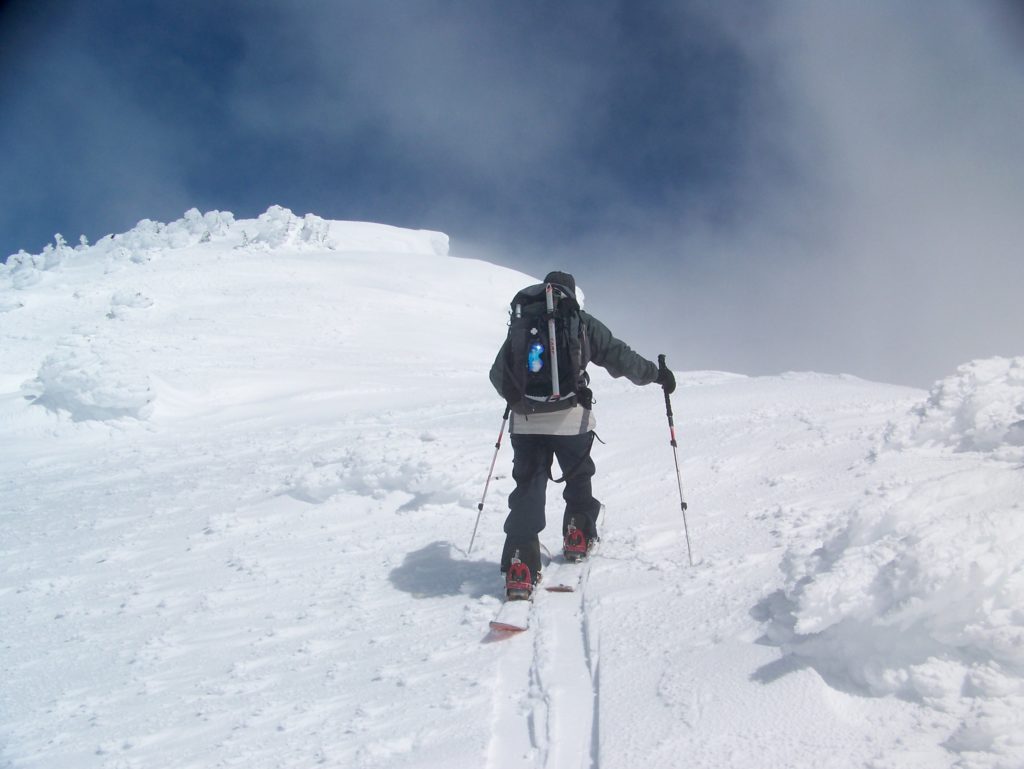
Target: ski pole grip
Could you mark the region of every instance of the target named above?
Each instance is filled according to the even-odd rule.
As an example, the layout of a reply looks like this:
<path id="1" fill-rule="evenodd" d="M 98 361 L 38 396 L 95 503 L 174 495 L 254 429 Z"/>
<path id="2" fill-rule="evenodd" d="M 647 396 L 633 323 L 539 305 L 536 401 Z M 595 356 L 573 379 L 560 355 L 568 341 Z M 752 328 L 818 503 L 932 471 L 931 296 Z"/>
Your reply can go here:
<path id="1" fill-rule="evenodd" d="M 668 391 L 663 384 L 662 386 L 665 399 L 667 418 L 668 416 L 670 427 L 672 424 L 673 415 L 670 398 Z M 666 354 L 659 354 L 658 359 L 659 369 L 663 369 L 667 368 L 666 361 Z"/>

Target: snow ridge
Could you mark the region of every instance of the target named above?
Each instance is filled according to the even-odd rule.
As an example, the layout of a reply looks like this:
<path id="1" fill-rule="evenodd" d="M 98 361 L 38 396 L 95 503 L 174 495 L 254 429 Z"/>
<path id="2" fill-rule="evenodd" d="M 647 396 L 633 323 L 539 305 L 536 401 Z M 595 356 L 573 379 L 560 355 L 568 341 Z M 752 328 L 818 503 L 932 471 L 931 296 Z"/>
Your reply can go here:
<path id="1" fill-rule="evenodd" d="M 86 260 L 104 259 L 114 262 L 144 263 L 159 253 L 184 249 L 203 244 L 224 244 L 236 247 L 274 251 L 318 250 L 402 253 L 419 253 L 443 256 L 448 254 L 448 237 L 442 233 L 427 231 L 412 231 L 384 225 L 355 222 L 332 222 L 313 214 L 307 214 L 300 218 L 284 207 L 272 206 L 255 220 L 237 220 L 231 212 L 210 211 L 203 214 L 193 207 L 182 218 L 167 224 L 146 219 L 125 233 L 105 236 L 91 246 L 83 235 L 78 246 L 70 247 L 61 234 L 55 235 L 55 242 L 36 255 L 21 250 L 0 264 L 0 280 L 6 280 L 13 288 L 24 289 L 40 282 L 46 273 Z"/>

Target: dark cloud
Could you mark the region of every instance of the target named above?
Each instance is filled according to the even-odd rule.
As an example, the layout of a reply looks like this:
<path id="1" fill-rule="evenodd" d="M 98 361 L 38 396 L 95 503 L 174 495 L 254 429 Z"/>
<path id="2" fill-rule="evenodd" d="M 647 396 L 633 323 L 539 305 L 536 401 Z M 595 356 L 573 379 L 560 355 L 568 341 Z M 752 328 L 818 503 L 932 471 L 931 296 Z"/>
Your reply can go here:
<path id="1" fill-rule="evenodd" d="M 522 232 L 563 239 L 591 229 L 595 217 L 620 218 L 631 206 L 660 205 L 683 190 L 727 184 L 729 163 L 716 161 L 735 152 L 740 60 L 699 14 L 682 15 L 673 3 L 653 3 L 640 10 L 625 2 L 539 4 L 526 11 L 508 4 L 426 0 L 414 3 L 93 3 L 46 19 L 45 28 L 53 44 L 26 57 L 26 75 L 7 82 L 18 98 L 11 122 L 23 124 L 21 105 L 48 104 L 76 122 L 102 116 L 116 125 L 122 113 L 143 116 L 169 129 L 156 132 L 174 172 L 166 182 L 192 191 L 193 203 L 258 209 L 271 200 L 332 215 L 367 216 L 523 241 Z M 55 99 L 41 70 L 67 71 L 80 60 L 90 66 L 67 77 L 89 100 Z M 48 142 L 27 141 L 20 146 L 25 168 L 47 169 Z M 441 213 L 445 222 L 424 221 Z"/>

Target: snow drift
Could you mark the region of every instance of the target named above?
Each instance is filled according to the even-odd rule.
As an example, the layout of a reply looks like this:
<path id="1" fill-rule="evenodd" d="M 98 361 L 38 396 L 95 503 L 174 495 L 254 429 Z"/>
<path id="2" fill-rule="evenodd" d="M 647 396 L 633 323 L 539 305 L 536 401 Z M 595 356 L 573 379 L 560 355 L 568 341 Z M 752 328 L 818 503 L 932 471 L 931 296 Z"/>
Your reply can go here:
<path id="1" fill-rule="evenodd" d="M 956 750 L 992 752 L 1003 757 L 997 766 L 1018 766 L 1024 759 L 1024 502 L 1024 475 L 1020 466 L 1024 409 L 1024 358 L 994 359 L 966 363 L 955 375 L 936 383 L 925 401 L 887 428 L 885 441 L 874 455 L 875 474 L 885 468 L 887 480 L 865 490 L 864 499 L 852 507 L 819 546 L 807 552 L 805 542 L 786 558 L 786 607 L 775 635 L 789 651 L 810 662 L 833 682 L 877 695 L 894 694 L 927 703 L 943 712 L 962 712 L 962 722 L 947 744 Z M 976 451 L 974 458 L 956 455 Z"/>
<path id="2" fill-rule="evenodd" d="M 147 419 L 153 409 L 153 394 L 151 384 L 145 369 L 133 355 L 124 349 L 119 349 L 113 339 L 72 338 L 59 342 L 56 349 L 43 360 L 36 378 L 25 383 L 21 391 L 35 403 L 56 411 L 63 411 L 76 421 L 94 420 L 99 421 L 123 418 Z"/>
<path id="3" fill-rule="evenodd" d="M 925 402 L 915 409 L 911 417 L 892 427 L 889 441 L 892 447 L 927 446 L 948 447 L 960 452 L 976 451 L 990 453 L 999 458 L 1018 461 L 1024 460 L 1024 357 L 998 358 L 969 362 L 960 367 L 956 374 L 936 383 Z"/>

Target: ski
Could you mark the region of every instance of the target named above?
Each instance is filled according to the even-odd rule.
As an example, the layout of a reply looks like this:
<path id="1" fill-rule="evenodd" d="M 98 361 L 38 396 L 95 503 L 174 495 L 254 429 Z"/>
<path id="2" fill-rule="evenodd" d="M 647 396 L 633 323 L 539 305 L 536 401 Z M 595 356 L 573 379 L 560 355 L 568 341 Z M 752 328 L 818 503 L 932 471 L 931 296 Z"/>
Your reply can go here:
<path id="1" fill-rule="evenodd" d="M 579 592 L 585 584 L 590 568 L 590 557 L 596 552 L 592 549 L 587 558 L 577 561 L 568 561 L 562 556 L 552 560 L 544 572 L 541 582 L 529 600 L 505 600 L 489 624 L 492 630 L 502 633 L 518 633 L 528 630 L 533 607 L 543 593 L 568 593 Z"/>
<path id="2" fill-rule="evenodd" d="M 533 600 L 505 600 L 494 617 L 489 624 L 492 630 L 504 633 L 517 633 L 527 630 L 529 626 L 529 617 L 533 604 Z"/>
<path id="3" fill-rule="evenodd" d="M 549 583 L 543 586 L 547 592 L 562 593 L 575 592 L 579 590 L 583 573 L 585 566 L 585 561 L 577 562 L 566 562 L 566 566 L 575 566 L 579 568 L 567 568 L 560 571 L 561 578 L 559 581 Z"/>
<path id="4" fill-rule="evenodd" d="M 532 609 L 536 602 L 546 591 L 541 589 L 547 583 L 558 584 L 558 577 L 563 565 L 552 559 L 542 571 L 540 582 L 534 589 L 529 599 L 513 599 L 507 598 L 502 604 L 495 617 L 490 623 L 491 629 L 502 633 L 515 633 L 524 631 L 529 628 L 529 622 Z"/>
<path id="5" fill-rule="evenodd" d="M 600 539 L 595 538 L 585 553 L 571 553 L 568 559 L 564 553 L 554 557 L 550 557 L 539 584 L 529 600 L 520 599 L 516 600 L 506 599 L 499 608 L 497 614 L 490 622 L 490 628 L 498 633 L 511 634 L 522 632 L 528 629 L 533 606 L 538 598 L 545 593 L 572 593 L 582 591 L 588 580 L 592 559 L 597 553 L 600 546 Z M 603 526 L 606 509 L 602 505 L 598 519 L 598 526 Z"/>
<path id="6" fill-rule="evenodd" d="M 548 592 L 564 593 L 571 592 L 579 592 L 584 584 L 589 573 L 591 560 L 598 552 L 600 540 L 596 540 L 584 556 L 567 559 L 563 555 L 558 562 L 564 566 L 557 573 L 557 580 L 552 580 L 542 586 Z"/>

